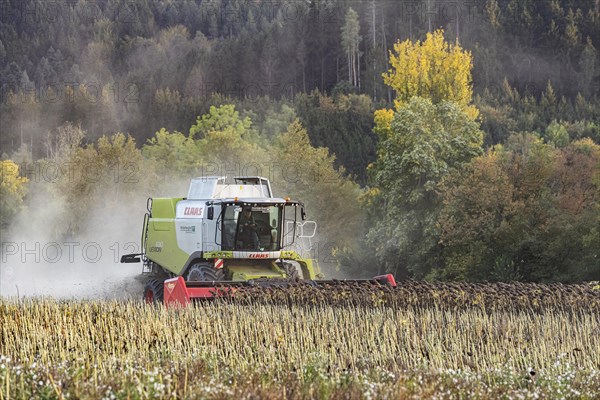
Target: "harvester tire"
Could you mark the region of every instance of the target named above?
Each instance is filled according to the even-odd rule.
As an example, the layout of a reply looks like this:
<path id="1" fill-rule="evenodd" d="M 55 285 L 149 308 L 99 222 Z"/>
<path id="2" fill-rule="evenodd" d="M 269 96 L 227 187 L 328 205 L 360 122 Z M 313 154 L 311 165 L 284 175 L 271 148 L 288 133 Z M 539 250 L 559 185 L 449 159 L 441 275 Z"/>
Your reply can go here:
<path id="1" fill-rule="evenodd" d="M 146 284 L 144 291 L 144 295 L 143 300 L 148 304 L 154 304 L 163 303 L 164 285 L 163 281 L 156 279 L 150 279 Z"/>
<path id="2" fill-rule="evenodd" d="M 214 268 L 211 264 L 205 263 L 196 263 L 189 268 L 187 275 L 187 281 L 196 282 L 201 282 L 224 281 L 224 273 L 223 269 L 218 269 Z"/>
<path id="3" fill-rule="evenodd" d="M 288 279 L 295 280 L 299 280 L 300 276 L 298 270 L 294 264 L 286 262 L 283 263 L 283 268 L 288 278 Z"/>

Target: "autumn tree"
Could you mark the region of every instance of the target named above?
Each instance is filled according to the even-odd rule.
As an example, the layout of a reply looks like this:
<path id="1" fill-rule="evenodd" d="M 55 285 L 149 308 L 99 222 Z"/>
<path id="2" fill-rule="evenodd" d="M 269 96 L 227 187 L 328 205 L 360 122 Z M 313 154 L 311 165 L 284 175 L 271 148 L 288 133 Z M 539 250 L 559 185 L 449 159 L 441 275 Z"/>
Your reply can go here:
<path id="1" fill-rule="evenodd" d="M 121 133 L 116 133 L 108 136 L 101 136 L 98 140 L 83 147 L 78 147 L 65 162 L 73 173 L 67 174 L 61 174 L 58 181 L 53 183 L 54 188 L 69 206 L 65 207 L 63 215 L 64 226 L 69 228 L 68 234 L 76 234 L 86 232 L 93 232 L 93 225 L 86 222 L 97 216 L 114 212 L 124 204 L 138 202 L 152 195 L 155 191 L 158 183 L 152 163 L 145 159 L 136 145 L 135 141 L 131 136 Z"/>
<path id="2" fill-rule="evenodd" d="M 368 240 L 387 270 L 401 275 L 422 278 L 435 276 L 435 271 L 444 267 L 436 222 L 441 206 L 437 192 L 439 184 L 449 175 L 457 173 L 460 168 L 481 152 L 483 133 L 475 121 L 478 111 L 472 104 L 471 70 L 472 66 L 471 55 L 459 46 L 445 43 L 442 30 L 427 34 L 426 41 L 413 43 L 409 40 L 396 44 L 390 56 L 391 69 L 384 76 L 384 82 L 396 92 L 395 110 L 384 109 L 376 111 L 374 132 L 379 136 L 377 160 L 370 169 L 373 187 L 365 197 L 375 222 L 369 232 Z"/>
<path id="3" fill-rule="evenodd" d="M 473 66 L 471 52 L 462 49 L 459 44 L 450 44 L 444 40 L 444 31 L 438 30 L 432 33 L 428 33 L 425 40 L 412 42 L 408 40 L 394 44 L 394 51 L 390 53 L 390 60 L 391 68 L 384 76 L 384 82 L 394 90 L 396 97 L 395 101 L 396 109 L 399 109 L 413 97 L 417 96 L 430 99 L 434 105 L 444 101 L 454 101 L 472 120 L 477 117 L 479 111 L 471 104 L 473 95 L 471 72 Z"/>
<path id="4" fill-rule="evenodd" d="M 575 281 L 599 279 L 600 219 L 600 147 L 589 139 L 577 141 L 562 149 L 546 144 L 534 134 L 523 133 L 513 135 L 506 146 L 499 146 L 469 163 L 461 174 L 449 176 L 440 187 L 443 207 L 438 219 L 445 264 L 445 268 L 436 272 L 438 278 L 451 279 L 506 281 L 516 280 L 537 281 Z"/>
<path id="5" fill-rule="evenodd" d="M 19 170 L 19 166 L 11 160 L 1 160 L 0 165 L 0 229 L 4 229 L 8 227 L 14 216 L 19 212 L 23 205 L 23 199 L 26 193 L 26 185 L 28 181 L 27 177 L 20 176 Z"/>
<path id="6" fill-rule="evenodd" d="M 131 136 L 121 133 L 103 136 L 94 141 L 88 141 L 86 133 L 80 126 L 66 123 L 46 139 L 46 157 L 37 161 L 35 171 L 39 171 L 34 190 L 34 201 L 42 201 L 58 212 L 42 213 L 36 212 L 34 215 L 45 228 L 44 232 L 57 239 L 84 233 L 93 233 L 96 224 L 89 221 L 103 215 L 114 215 L 118 208 L 122 213 L 125 205 L 142 201 L 154 192 L 158 183 L 152 162 L 145 159 Z"/>
<path id="7" fill-rule="evenodd" d="M 358 200 L 361 193 L 360 187 L 345 175 L 345 170 L 335 167 L 335 157 L 331 155 L 327 148 L 312 146 L 307 131 L 297 119 L 288 128 L 287 132 L 281 134 L 269 151 L 273 168 L 272 182 L 275 193 L 299 199 L 305 203 L 309 218 L 318 222 L 318 231 L 314 243 L 313 256 L 317 257 L 320 263 L 331 268 L 339 264 L 344 273 L 355 277 L 362 276 L 366 277 L 375 272 L 374 266 L 369 265 L 364 254 L 363 242 L 365 234 L 365 213 Z"/>

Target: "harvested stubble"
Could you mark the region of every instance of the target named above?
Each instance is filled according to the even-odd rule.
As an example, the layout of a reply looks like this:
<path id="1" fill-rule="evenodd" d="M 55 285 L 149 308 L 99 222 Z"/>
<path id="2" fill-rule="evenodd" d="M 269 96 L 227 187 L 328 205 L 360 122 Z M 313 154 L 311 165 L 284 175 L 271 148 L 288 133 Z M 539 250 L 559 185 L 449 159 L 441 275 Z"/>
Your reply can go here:
<path id="1" fill-rule="evenodd" d="M 381 396 L 437 395 L 441 381 L 451 394 L 468 389 L 475 396 L 504 395 L 524 390 L 552 395 L 568 389 L 591 398 L 600 394 L 600 334 L 597 289 L 592 285 L 568 286 L 515 285 L 435 285 L 413 282 L 396 290 L 360 289 L 361 298 L 344 289 L 329 292 L 300 286 L 286 295 L 282 290 L 250 291 L 234 300 L 224 299 L 184 309 L 169 309 L 132 302 L 87 302 L 46 300 L 0 301 L 0 354 L 11 358 L 0 372 L 1 398 L 46 395 L 60 397 L 68 392 L 72 397 L 103 396 L 105 391 L 125 397 L 165 397 L 193 395 L 204 397 L 239 396 L 279 397 L 283 386 L 293 391 L 284 393 L 294 397 L 319 397 L 323 395 L 362 397 L 371 389 Z M 487 306 L 495 298 L 499 305 Z"/>
<path id="2" fill-rule="evenodd" d="M 472 309 L 479 309 L 483 311 L 512 311 L 554 312 L 559 310 L 567 312 L 584 310 L 600 312 L 600 284 L 597 282 L 567 285 L 558 283 L 552 284 L 518 283 L 432 283 L 411 280 L 398 283 L 397 289 L 384 286 L 376 287 L 340 281 L 338 285 L 320 287 L 301 282 L 292 283 L 286 286 L 267 289 L 256 288 L 237 293 L 234 300 L 240 302 L 289 305 L 300 304 L 358 306 L 385 306 L 393 308 L 423 308 L 436 307 L 455 310 Z"/>

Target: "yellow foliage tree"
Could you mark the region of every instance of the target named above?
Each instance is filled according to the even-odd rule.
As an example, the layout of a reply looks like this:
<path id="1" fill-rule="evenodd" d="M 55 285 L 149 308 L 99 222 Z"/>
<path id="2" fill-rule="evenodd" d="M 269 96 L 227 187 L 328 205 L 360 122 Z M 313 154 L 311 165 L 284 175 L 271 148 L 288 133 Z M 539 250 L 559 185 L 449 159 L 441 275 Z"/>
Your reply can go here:
<path id="1" fill-rule="evenodd" d="M 435 104 L 445 101 L 451 101 L 457 103 L 470 118 L 475 119 L 478 115 L 478 110 L 471 104 L 473 91 L 471 74 L 472 64 L 472 56 L 470 52 L 462 49 L 458 43 L 453 45 L 445 41 L 442 30 L 437 30 L 432 33 L 428 33 L 424 42 L 418 41 L 414 43 L 408 40 L 394 44 L 394 52 L 390 52 L 390 60 L 391 68 L 388 72 L 383 74 L 384 82 L 395 90 L 396 96 L 395 104 L 397 111 L 412 98 L 416 96 L 430 99 Z"/>
<path id="2" fill-rule="evenodd" d="M 22 205 L 24 196 L 26 192 L 26 188 L 25 184 L 29 181 L 26 177 L 19 176 L 19 168 L 17 164 L 10 160 L 0 161 L 0 219 L 0 227 L 7 227 L 14 215 L 18 212 Z"/>
<path id="3" fill-rule="evenodd" d="M 391 134 L 391 124 L 393 120 L 394 116 L 394 110 L 382 109 L 375 111 L 375 124 L 374 131 L 379 135 L 381 139 L 387 139 Z"/>

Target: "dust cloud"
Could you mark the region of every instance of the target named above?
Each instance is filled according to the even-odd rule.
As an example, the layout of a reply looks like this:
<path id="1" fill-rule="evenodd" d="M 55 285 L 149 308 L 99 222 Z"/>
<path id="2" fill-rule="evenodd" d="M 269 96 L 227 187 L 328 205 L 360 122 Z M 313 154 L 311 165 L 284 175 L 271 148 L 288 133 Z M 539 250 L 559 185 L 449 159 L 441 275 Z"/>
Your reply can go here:
<path id="1" fill-rule="evenodd" d="M 143 288 L 139 278 L 142 271 L 142 263 L 122 264 L 118 261 L 123 254 L 139 253 L 142 226 L 147 196 L 143 193 L 129 193 L 124 201 L 112 201 L 107 204 L 105 200 L 119 196 L 109 188 L 99 191 L 92 198 L 97 200 L 92 204 L 85 204 L 89 211 L 85 220 L 79 222 L 79 235 L 64 235 L 65 216 L 73 205 L 67 203 L 64 199 L 49 192 L 49 183 L 31 185 L 26 207 L 12 226 L 8 234 L 2 238 L 0 288 L 0 297 L 49 296 L 57 298 L 96 299 L 117 299 L 140 298 Z"/>

